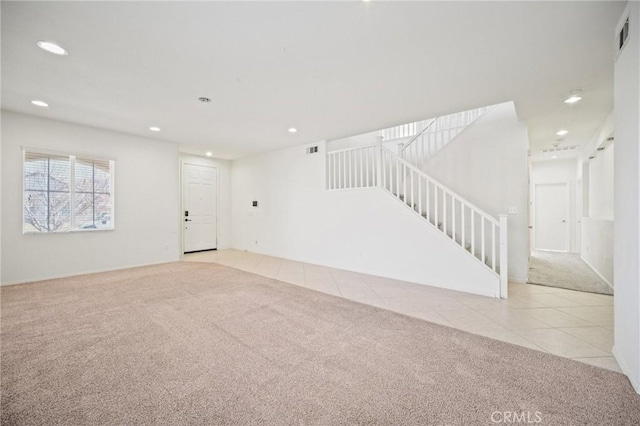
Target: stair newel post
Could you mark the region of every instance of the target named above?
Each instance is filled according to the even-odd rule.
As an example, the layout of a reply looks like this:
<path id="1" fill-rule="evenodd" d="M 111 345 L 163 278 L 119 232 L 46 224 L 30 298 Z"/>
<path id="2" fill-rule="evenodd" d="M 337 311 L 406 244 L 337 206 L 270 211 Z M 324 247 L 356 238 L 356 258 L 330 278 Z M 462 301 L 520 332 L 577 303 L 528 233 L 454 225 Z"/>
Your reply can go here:
<path id="1" fill-rule="evenodd" d="M 382 186 L 382 174 L 384 173 L 383 166 L 383 155 L 382 146 L 383 136 L 375 136 L 376 144 L 376 185 L 380 187 Z"/>
<path id="2" fill-rule="evenodd" d="M 500 234 L 500 274 L 500 297 L 506 299 L 508 296 L 508 242 L 508 214 L 499 214 Z"/>

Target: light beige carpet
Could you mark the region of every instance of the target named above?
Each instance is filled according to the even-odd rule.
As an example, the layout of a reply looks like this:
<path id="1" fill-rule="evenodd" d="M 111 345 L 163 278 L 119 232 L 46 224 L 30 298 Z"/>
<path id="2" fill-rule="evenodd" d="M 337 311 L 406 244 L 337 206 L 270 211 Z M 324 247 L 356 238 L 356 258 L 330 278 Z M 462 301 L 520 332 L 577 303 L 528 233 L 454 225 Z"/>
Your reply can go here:
<path id="1" fill-rule="evenodd" d="M 296 424 L 470 425 L 487 424 L 509 412 L 535 420 L 539 415 L 544 425 L 640 425 L 640 401 L 624 375 L 464 332 L 214 264 L 184 262 L 1 288 L 1 404 L 3 425 L 195 424 L 230 425 L 261 424 L 267 425 Z"/>
<path id="2" fill-rule="evenodd" d="M 531 258 L 529 266 L 529 283 L 580 291 L 609 295 L 613 295 L 613 289 L 603 280 L 582 260 L 578 254 L 553 252 L 533 250 L 531 254 Z"/>

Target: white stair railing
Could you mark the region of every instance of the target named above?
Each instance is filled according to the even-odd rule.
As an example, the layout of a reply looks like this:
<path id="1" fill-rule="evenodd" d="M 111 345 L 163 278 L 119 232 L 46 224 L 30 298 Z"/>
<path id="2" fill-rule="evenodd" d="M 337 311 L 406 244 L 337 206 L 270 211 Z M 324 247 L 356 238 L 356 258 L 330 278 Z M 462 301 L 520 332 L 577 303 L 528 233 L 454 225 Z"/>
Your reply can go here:
<path id="1" fill-rule="evenodd" d="M 487 268 L 499 278 L 500 287 L 497 291 L 497 296 L 507 298 L 507 215 L 502 215 L 497 219 L 476 206 L 391 151 L 381 146 L 381 142 L 371 145 L 328 152 L 326 172 L 327 178 L 326 186 L 328 190 L 340 190 L 373 187 L 379 187 L 410 209 L 414 213 L 441 232 L 451 241 Z"/>
<path id="2" fill-rule="evenodd" d="M 378 143 L 366 146 L 351 148 L 328 152 L 326 164 L 327 189 L 332 190 L 362 188 L 378 186 L 378 163 L 377 158 L 379 155 Z"/>
<path id="3" fill-rule="evenodd" d="M 419 168 L 430 158 L 450 142 L 463 131 L 493 108 L 493 106 L 489 106 L 438 117 L 430 121 L 421 131 L 417 133 L 408 141 L 400 147 L 399 152 L 400 157 Z"/>
<path id="4" fill-rule="evenodd" d="M 488 267 L 498 276 L 500 272 L 500 221 L 463 198 L 400 157 L 383 147 L 381 151 L 382 159 L 381 187 L 443 233 L 450 239 Z"/>
<path id="5" fill-rule="evenodd" d="M 378 131 L 378 135 L 383 137 L 384 140 L 388 142 L 397 139 L 401 139 L 414 136 L 424 130 L 432 120 L 424 120 L 416 122 L 403 124 Z"/>

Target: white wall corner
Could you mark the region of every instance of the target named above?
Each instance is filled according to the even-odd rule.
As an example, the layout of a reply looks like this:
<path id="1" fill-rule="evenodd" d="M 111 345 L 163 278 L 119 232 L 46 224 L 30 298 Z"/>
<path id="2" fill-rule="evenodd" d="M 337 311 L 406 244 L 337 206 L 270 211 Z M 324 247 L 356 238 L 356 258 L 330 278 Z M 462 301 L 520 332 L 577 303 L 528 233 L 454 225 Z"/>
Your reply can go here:
<path id="1" fill-rule="evenodd" d="M 629 381 L 636 393 L 640 394 L 640 383 L 632 372 L 628 367 L 628 365 L 624 359 L 620 355 L 616 349 L 615 344 L 612 348 L 612 353 L 618 365 L 622 371 L 627 377 Z"/>

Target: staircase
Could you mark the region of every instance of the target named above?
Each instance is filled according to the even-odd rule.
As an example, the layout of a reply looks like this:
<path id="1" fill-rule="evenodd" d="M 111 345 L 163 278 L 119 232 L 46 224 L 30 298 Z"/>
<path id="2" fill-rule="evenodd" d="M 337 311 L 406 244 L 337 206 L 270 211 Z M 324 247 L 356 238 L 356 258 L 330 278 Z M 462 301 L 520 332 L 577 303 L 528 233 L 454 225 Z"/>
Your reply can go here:
<path id="1" fill-rule="evenodd" d="M 380 136 L 376 144 L 328 152 L 326 164 L 327 190 L 352 190 L 362 188 L 378 188 L 409 209 L 421 220 L 439 231 L 443 238 L 454 244 L 497 277 L 498 287 L 495 292 L 505 299 L 507 295 L 507 215 L 501 215 L 498 219 L 487 213 L 431 177 L 419 168 L 416 164 L 422 164 L 437 151 L 419 148 L 405 152 L 414 163 L 383 147 Z M 404 146 L 408 147 L 425 134 L 424 141 L 434 140 L 430 133 L 444 135 L 443 131 L 436 130 L 438 119 L 434 119 L 424 129 L 420 131 Z M 449 126 L 446 138 L 439 138 L 445 144 L 467 127 Z M 468 119 L 472 124 L 488 110 Z M 429 142 L 419 142 L 415 147 L 429 147 Z"/>
<path id="2" fill-rule="evenodd" d="M 443 148 L 467 128 L 481 118 L 491 110 L 494 106 L 489 106 L 438 117 L 431 120 L 408 124 L 408 129 L 414 129 L 420 127 L 420 131 L 415 132 L 407 142 L 400 145 L 398 151 L 400 157 L 420 169 L 430 158 Z"/>
<path id="3" fill-rule="evenodd" d="M 416 122 L 403 124 L 378 131 L 378 136 L 382 137 L 384 141 L 391 141 L 401 139 L 410 138 L 415 136 L 427 128 L 427 127 L 434 119 L 429 119 Z"/>

